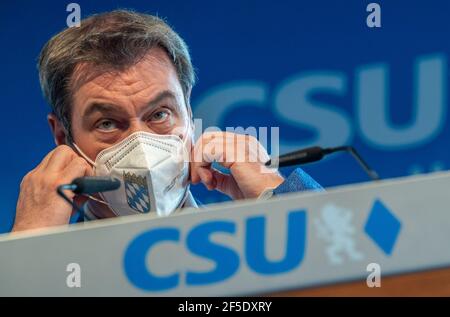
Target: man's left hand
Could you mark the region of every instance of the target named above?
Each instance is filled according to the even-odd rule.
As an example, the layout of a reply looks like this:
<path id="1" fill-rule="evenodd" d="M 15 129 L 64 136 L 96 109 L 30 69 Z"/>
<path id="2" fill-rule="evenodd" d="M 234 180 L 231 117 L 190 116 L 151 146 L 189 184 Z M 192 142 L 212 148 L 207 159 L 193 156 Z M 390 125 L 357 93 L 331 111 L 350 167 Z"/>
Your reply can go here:
<path id="1" fill-rule="evenodd" d="M 225 194 L 234 199 L 255 198 L 259 197 L 266 189 L 278 187 L 284 180 L 280 174 L 273 170 L 269 169 L 263 164 L 269 160 L 269 156 L 263 146 L 253 136 L 237 134 L 229 132 L 209 132 L 203 134 L 196 143 L 192 150 L 191 161 L 191 182 L 194 184 L 201 182 L 210 190 L 217 190 Z M 213 168 L 211 165 L 214 161 L 218 163 L 229 170 L 230 174 L 225 174 Z"/>

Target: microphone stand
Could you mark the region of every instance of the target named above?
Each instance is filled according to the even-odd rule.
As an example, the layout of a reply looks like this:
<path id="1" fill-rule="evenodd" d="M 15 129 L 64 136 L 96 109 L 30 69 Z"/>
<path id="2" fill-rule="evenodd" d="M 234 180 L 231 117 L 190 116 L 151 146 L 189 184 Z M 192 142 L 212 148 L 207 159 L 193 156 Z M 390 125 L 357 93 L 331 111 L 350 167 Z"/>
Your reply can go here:
<path id="1" fill-rule="evenodd" d="M 323 148 L 315 146 L 292 152 L 282 155 L 277 158 L 271 159 L 264 164 L 269 167 L 284 167 L 289 166 L 309 163 L 321 160 L 325 156 L 332 153 L 341 152 L 346 152 L 350 153 L 371 179 L 375 181 L 380 180 L 380 178 L 376 171 L 371 168 L 353 146 L 343 146 L 327 148 Z"/>
<path id="2" fill-rule="evenodd" d="M 76 194 L 92 194 L 100 192 L 116 190 L 121 186 L 121 182 L 117 179 L 113 179 L 108 177 L 89 176 L 91 177 L 82 177 L 74 179 L 71 184 L 64 184 L 57 187 L 57 194 L 61 197 L 67 202 L 84 218 L 84 209 L 86 202 L 81 206 L 78 206 L 74 201 L 68 198 L 63 191 L 66 190 L 70 190 Z"/>
<path id="3" fill-rule="evenodd" d="M 75 211 L 79 213 L 84 220 L 84 208 L 86 203 L 82 204 L 84 205 L 79 206 L 74 202 L 74 198 L 73 200 L 69 199 L 65 193 L 64 194 L 63 190 L 68 190 L 75 191 L 77 187 L 75 184 L 64 184 L 57 187 L 57 192 L 60 197 L 61 197 L 72 206 L 75 210 Z"/>

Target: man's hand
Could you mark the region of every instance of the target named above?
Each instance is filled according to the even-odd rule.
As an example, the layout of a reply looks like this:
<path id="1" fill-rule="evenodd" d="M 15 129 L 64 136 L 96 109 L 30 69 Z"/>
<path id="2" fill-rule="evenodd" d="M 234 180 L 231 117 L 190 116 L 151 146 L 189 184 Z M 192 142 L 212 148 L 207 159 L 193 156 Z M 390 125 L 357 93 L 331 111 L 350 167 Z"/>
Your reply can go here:
<path id="1" fill-rule="evenodd" d="M 254 137 L 227 132 L 210 132 L 202 135 L 193 148 L 191 158 L 191 182 L 194 184 L 201 182 L 210 190 L 217 190 L 229 196 L 234 199 L 253 198 L 257 198 L 264 190 L 277 187 L 285 180 L 276 172 L 269 169 L 263 165 L 269 158 L 268 154 L 261 144 Z M 215 161 L 231 171 L 231 175 L 224 174 L 211 167 L 211 163 Z"/>
<path id="2" fill-rule="evenodd" d="M 92 175 L 92 170 L 90 166 L 83 158 L 78 155 L 68 146 L 64 145 L 60 145 L 48 154 L 38 166 L 24 177 L 20 186 L 20 192 L 16 210 L 16 216 L 14 225 L 12 231 L 19 231 L 68 224 L 72 211 L 72 207 L 57 194 L 56 189 L 59 185 L 69 183 L 75 178 Z M 74 194 L 68 190 L 66 193 L 70 199 L 74 199 Z"/>

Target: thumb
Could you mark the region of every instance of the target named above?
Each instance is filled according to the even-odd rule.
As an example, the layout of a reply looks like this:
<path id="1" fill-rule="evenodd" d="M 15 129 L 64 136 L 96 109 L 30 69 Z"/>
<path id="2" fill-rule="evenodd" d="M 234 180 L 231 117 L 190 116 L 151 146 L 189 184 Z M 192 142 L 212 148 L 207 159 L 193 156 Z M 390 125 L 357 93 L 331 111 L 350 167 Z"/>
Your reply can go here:
<path id="1" fill-rule="evenodd" d="M 212 171 L 210 168 L 203 167 L 199 167 L 197 170 L 198 177 L 199 177 L 202 183 L 206 186 L 208 190 L 212 190 L 215 189 L 216 186 Z"/>

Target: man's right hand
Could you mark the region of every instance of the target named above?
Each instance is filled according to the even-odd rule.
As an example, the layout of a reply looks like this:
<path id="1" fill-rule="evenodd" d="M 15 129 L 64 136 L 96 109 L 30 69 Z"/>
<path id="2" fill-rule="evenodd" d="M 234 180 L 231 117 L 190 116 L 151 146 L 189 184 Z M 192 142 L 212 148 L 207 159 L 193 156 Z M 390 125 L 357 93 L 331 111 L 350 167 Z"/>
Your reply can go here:
<path id="1" fill-rule="evenodd" d="M 17 205 L 15 222 L 12 231 L 14 232 L 60 225 L 68 224 L 72 211 L 72 207 L 57 194 L 56 190 L 59 185 L 70 183 L 77 177 L 89 176 L 93 175 L 91 166 L 71 148 L 66 145 L 60 145 L 48 154 L 37 167 L 26 175 L 23 179 L 20 186 L 20 192 Z M 67 198 L 74 199 L 74 194 L 70 191 L 66 191 Z"/>

